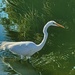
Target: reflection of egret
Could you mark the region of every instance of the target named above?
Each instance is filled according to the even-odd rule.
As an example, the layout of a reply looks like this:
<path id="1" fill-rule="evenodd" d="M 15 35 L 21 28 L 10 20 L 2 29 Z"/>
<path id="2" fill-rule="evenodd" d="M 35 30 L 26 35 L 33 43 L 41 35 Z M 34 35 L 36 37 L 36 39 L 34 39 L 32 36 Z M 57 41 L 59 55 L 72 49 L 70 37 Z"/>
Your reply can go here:
<path id="1" fill-rule="evenodd" d="M 19 55 L 21 55 L 21 59 L 23 59 L 24 56 L 29 57 L 33 55 L 35 53 L 42 49 L 46 42 L 48 35 L 47 30 L 49 26 L 55 26 L 64 28 L 65 27 L 59 24 L 54 21 L 49 21 L 44 27 L 43 29 L 44 37 L 41 43 L 39 44 L 38 45 L 33 42 L 29 41 L 21 42 L 9 42 L 5 45 L 7 46 L 4 46 L 5 50 L 6 48 L 10 50 L 9 51 L 13 52 Z"/>
<path id="2" fill-rule="evenodd" d="M 7 64 L 9 67 L 20 75 L 39 75 L 39 72 L 35 70 L 33 66 L 29 63 L 24 61 L 22 61 L 22 63 L 17 60 L 13 58 L 12 59 L 10 58 L 4 58 L 3 60 L 5 64 Z"/>

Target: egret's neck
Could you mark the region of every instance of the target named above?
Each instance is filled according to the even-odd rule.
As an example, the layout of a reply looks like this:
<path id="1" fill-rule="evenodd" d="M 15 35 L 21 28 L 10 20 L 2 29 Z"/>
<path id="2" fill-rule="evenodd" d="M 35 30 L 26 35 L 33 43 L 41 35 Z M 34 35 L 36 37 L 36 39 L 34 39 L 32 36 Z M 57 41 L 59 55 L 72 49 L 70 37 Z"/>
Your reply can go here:
<path id="1" fill-rule="evenodd" d="M 49 27 L 45 26 L 44 25 L 43 34 L 44 32 L 44 37 L 42 41 L 38 46 L 39 49 L 37 50 L 41 50 L 45 44 L 48 36 L 47 29 Z"/>

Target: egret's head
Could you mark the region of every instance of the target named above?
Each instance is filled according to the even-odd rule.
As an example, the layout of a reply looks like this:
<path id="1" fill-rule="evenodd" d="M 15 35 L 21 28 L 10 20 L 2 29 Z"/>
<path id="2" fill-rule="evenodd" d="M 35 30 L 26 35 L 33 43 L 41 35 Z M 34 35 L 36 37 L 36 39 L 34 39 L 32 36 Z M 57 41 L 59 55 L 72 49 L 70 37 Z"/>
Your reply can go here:
<path id="1" fill-rule="evenodd" d="M 55 26 L 63 28 L 65 27 L 59 24 L 54 21 L 49 21 L 47 24 L 50 26 Z"/>
<path id="2" fill-rule="evenodd" d="M 63 28 L 65 28 L 65 27 L 59 24 L 54 21 L 51 21 L 47 22 L 48 23 L 44 26 L 43 30 L 43 33 L 46 33 L 47 35 L 47 30 L 49 26 L 55 26 Z"/>

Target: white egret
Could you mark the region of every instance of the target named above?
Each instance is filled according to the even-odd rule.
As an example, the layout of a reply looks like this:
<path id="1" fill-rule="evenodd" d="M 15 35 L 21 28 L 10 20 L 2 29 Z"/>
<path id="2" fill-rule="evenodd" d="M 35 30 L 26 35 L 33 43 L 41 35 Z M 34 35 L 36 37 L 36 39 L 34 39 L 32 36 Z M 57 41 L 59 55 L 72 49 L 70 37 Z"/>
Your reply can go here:
<path id="1" fill-rule="evenodd" d="M 35 53 L 41 50 L 45 44 L 48 36 L 47 30 L 49 26 L 55 26 L 64 28 L 65 27 L 59 24 L 54 21 L 50 21 L 48 22 L 47 22 L 43 29 L 44 37 L 41 43 L 39 44 L 38 45 L 33 42 L 29 41 L 17 42 L 9 42 L 2 46 L 1 47 L 5 49 L 9 49 L 9 51 L 10 51 L 17 54 L 21 56 L 21 59 L 23 59 L 24 55 L 26 57 L 30 57 L 31 56 Z"/>

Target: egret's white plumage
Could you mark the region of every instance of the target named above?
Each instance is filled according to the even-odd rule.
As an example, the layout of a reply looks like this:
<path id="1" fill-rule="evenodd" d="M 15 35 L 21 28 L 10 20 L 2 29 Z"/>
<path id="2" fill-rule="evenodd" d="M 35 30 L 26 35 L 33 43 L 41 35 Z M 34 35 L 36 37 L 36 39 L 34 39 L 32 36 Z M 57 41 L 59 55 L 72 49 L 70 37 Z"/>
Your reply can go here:
<path id="1" fill-rule="evenodd" d="M 65 27 L 59 24 L 54 21 L 51 21 L 47 22 L 47 23 L 44 27 L 43 29 L 44 37 L 41 43 L 39 44 L 38 45 L 33 42 L 29 41 L 17 42 L 6 42 L 2 43 L 1 48 L 4 49 L 10 49 L 8 50 L 19 55 L 21 55 L 21 59 L 23 59 L 23 56 L 29 57 L 33 55 L 35 53 L 42 49 L 46 42 L 48 35 L 47 30 L 49 26 L 55 26 L 64 28 Z"/>

